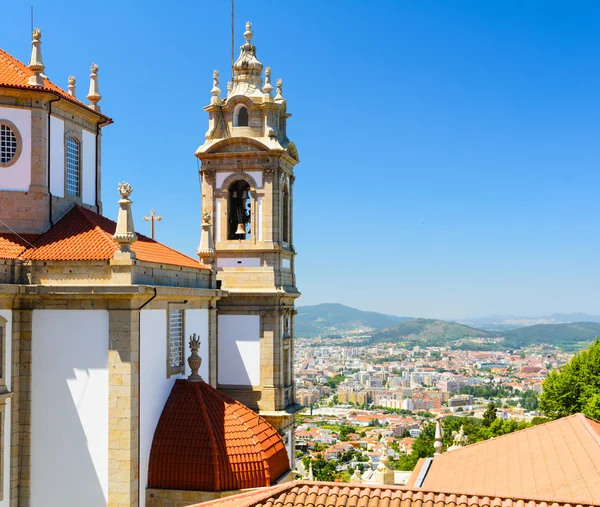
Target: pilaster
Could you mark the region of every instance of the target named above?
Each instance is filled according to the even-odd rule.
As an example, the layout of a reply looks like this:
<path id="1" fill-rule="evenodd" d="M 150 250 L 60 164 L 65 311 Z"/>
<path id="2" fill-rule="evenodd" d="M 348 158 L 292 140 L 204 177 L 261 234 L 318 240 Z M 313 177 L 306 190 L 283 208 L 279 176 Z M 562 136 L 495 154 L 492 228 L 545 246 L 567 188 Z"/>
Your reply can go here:
<path id="1" fill-rule="evenodd" d="M 140 313 L 122 302 L 114 301 L 110 308 L 123 308 L 109 310 L 109 454 L 109 494 L 108 505 L 112 507 L 138 506 L 139 482 L 138 478 L 139 406 L 139 345 Z"/>
<path id="2" fill-rule="evenodd" d="M 11 459 L 10 472 L 5 472 L 10 474 L 10 507 L 20 506 L 25 507 L 30 504 L 31 452 L 31 391 L 32 369 L 31 359 L 32 355 L 32 310 L 27 301 L 21 300 L 18 309 L 12 309 L 12 386 L 13 395 L 11 402 L 11 447 L 10 451 Z"/>

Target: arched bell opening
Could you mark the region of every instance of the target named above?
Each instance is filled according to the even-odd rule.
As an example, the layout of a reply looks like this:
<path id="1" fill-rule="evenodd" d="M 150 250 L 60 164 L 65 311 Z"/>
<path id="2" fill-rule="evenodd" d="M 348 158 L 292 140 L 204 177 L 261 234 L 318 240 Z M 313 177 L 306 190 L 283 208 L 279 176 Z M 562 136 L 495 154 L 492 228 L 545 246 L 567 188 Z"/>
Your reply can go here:
<path id="1" fill-rule="evenodd" d="M 289 193 L 287 183 L 286 183 L 283 190 L 282 201 L 282 222 L 283 243 L 290 243 L 290 235 L 289 205 Z"/>
<path id="2" fill-rule="evenodd" d="M 250 239 L 251 231 L 251 202 L 252 198 L 249 184 L 243 180 L 239 180 L 232 183 L 228 189 L 228 240 L 239 240 Z"/>

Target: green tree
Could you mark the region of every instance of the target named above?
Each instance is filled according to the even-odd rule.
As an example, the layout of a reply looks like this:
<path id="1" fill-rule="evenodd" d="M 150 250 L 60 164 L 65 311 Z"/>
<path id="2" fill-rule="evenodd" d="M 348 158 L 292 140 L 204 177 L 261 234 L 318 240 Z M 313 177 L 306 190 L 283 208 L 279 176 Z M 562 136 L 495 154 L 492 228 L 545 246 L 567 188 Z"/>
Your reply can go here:
<path id="1" fill-rule="evenodd" d="M 543 392 L 540 398 L 539 408 L 549 417 L 554 419 L 580 412 L 591 418 L 600 419 L 600 341 L 597 337 L 595 342 L 587 349 L 578 353 L 558 371 L 554 370 L 550 372 L 543 384 Z"/>
<path id="2" fill-rule="evenodd" d="M 497 412 L 495 404 L 492 402 L 490 402 L 486 410 L 483 415 L 483 425 L 487 427 L 490 427 L 495 420 L 496 422 L 497 416 Z"/>

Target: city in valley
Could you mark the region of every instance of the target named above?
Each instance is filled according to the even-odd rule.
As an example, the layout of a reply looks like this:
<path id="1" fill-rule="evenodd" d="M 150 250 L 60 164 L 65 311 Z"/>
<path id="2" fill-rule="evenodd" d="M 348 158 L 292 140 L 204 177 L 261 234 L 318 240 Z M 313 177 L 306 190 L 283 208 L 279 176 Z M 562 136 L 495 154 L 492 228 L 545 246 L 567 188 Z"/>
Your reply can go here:
<path id="1" fill-rule="evenodd" d="M 537 344 L 514 350 L 484 350 L 498 349 L 502 339 L 475 338 L 469 343 L 478 343 L 478 350 L 455 350 L 447 346 L 414 346 L 409 342 L 393 342 L 370 344 L 371 336 L 362 334 L 360 329 L 348 331 L 347 336 L 296 338 L 295 353 L 296 399 L 307 408 L 297 417 L 296 454 L 302 463 L 325 461 L 329 466 L 321 466 L 316 473 L 323 480 L 349 480 L 359 474 L 366 481 L 373 478 L 383 454 L 387 454 L 390 468 L 395 469 L 395 483 L 403 484 L 408 479 L 417 459 L 412 445 L 433 444 L 434 421 L 443 417 L 445 427 L 456 430 L 443 438 L 451 443 L 462 428 L 467 435 L 465 443 L 491 438 L 546 421 L 538 407 L 544 380 L 550 370 L 559 368 L 571 359 L 574 354 L 548 344 Z M 486 412 L 495 411 L 495 419 L 490 425 L 485 422 Z"/>

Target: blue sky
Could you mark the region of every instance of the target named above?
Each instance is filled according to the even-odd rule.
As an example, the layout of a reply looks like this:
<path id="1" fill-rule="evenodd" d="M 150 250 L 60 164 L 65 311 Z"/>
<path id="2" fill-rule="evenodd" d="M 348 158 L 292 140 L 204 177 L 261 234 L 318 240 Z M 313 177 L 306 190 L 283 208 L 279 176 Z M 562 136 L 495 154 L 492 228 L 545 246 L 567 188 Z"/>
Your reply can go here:
<path id="1" fill-rule="evenodd" d="M 289 111 L 288 134 L 298 146 L 301 162 L 296 171 L 294 224 L 300 304 L 338 302 L 365 309 L 403 315 L 454 318 L 492 314 L 540 315 L 558 311 L 600 313 L 599 163 L 600 159 L 600 3 L 589 1 L 430 1 L 328 2 L 307 0 L 261 4 L 236 0 L 236 58 L 246 20 L 252 21 L 259 60 L 273 68 L 273 78 L 282 77 Z M 107 0 L 99 2 L 72 2 L 67 10 L 50 1 L 35 2 L 35 24 L 43 30 L 43 55 L 49 77 L 64 88 L 69 74 L 77 76 L 79 96 L 87 95 L 90 62 L 100 65 L 101 108 L 116 121 L 103 131 L 103 199 L 105 215 L 117 216 L 117 184 L 124 179 L 132 184 L 136 227 L 147 234 L 150 226 L 141 219 L 153 208 L 166 219 L 156 226 L 158 239 L 193 256 L 199 240 L 200 197 L 195 150 L 203 141 L 208 119 L 202 108 L 209 102 L 212 69 L 220 69 L 225 90 L 230 58 L 230 1 L 127 2 Z M 30 3 L 14 2 L 4 5 L 0 47 L 27 63 L 30 51 Z"/>

